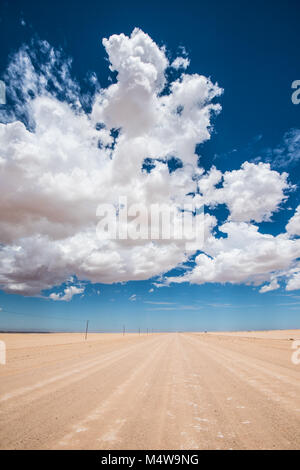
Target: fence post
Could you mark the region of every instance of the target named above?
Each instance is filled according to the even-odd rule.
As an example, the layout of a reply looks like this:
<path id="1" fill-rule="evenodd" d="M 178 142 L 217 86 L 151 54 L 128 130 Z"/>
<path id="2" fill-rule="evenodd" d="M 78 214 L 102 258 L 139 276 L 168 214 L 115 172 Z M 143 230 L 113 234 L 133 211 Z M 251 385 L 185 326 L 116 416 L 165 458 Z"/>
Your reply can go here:
<path id="1" fill-rule="evenodd" d="M 88 329 L 89 321 L 90 320 L 87 320 L 86 327 L 85 340 L 87 340 Z"/>

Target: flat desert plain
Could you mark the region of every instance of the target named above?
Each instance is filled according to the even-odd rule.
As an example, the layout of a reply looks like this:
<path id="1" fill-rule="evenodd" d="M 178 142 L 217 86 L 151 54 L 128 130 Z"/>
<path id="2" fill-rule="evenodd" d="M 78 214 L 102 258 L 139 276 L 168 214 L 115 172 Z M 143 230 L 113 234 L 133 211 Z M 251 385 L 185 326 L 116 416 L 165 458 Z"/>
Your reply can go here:
<path id="1" fill-rule="evenodd" d="M 85 342 L 83 334 L 0 334 L 0 340 L 5 341 L 7 348 L 7 365 L 0 365 L 0 448 L 6 449 L 300 449 L 300 367 L 291 361 L 293 339 L 300 338 L 300 330 L 229 333 L 176 333 L 143 335 L 90 334 Z"/>

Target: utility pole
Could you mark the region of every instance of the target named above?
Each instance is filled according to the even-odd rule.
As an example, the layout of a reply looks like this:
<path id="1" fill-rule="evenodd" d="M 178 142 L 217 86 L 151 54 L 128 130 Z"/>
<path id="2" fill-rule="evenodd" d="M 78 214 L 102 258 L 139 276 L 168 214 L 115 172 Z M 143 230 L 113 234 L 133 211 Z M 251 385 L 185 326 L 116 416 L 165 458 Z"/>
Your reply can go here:
<path id="1" fill-rule="evenodd" d="M 125 334 L 125 325 L 123 325 L 123 337 Z"/>
<path id="2" fill-rule="evenodd" d="M 148 327 L 147 329 L 147 337 L 148 335 Z"/>
<path id="3" fill-rule="evenodd" d="M 85 340 L 87 340 L 88 329 L 89 321 L 88 319 L 86 325 Z"/>
<path id="4" fill-rule="evenodd" d="M 140 335 L 140 327 L 139 329 L 139 337 Z"/>

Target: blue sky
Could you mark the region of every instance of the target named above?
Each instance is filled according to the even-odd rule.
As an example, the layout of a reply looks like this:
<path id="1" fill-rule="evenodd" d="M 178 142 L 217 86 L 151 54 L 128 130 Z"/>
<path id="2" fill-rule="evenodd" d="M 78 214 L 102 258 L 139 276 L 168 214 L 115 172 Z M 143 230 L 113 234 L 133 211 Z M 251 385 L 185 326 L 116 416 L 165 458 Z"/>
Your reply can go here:
<path id="1" fill-rule="evenodd" d="M 212 119 L 213 128 L 209 140 L 200 142 L 196 149 L 202 169 L 208 173 L 213 165 L 222 173 L 238 170 L 246 160 L 255 165 L 269 163 L 271 170 L 277 172 L 270 183 L 270 188 L 281 184 L 287 198 L 273 204 L 271 212 L 247 221 L 236 214 L 236 223 L 243 221 L 258 228 L 259 233 L 276 236 L 285 232 L 285 228 L 300 203 L 299 190 L 300 152 L 299 148 L 300 106 L 291 103 L 292 81 L 300 79 L 299 60 L 299 5 L 296 1 L 280 2 L 237 2 L 231 1 L 185 2 L 184 7 L 178 2 L 116 2 L 112 3 L 91 1 L 79 2 L 3 2 L 0 7 L 0 78 L 9 76 L 6 71 L 15 53 L 26 43 L 32 50 L 40 40 L 46 41 L 55 49 L 63 49 L 63 58 L 72 57 L 71 76 L 77 80 L 82 94 L 91 92 L 91 84 L 87 79 L 88 74 L 94 72 L 102 89 L 108 88 L 116 79 L 116 72 L 109 72 L 107 54 L 101 42 L 103 38 L 122 33 L 129 37 L 136 26 L 149 35 L 159 48 L 164 46 L 170 63 L 178 56 L 189 57 L 190 63 L 186 73 L 205 75 L 225 91 L 214 102 L 221 103 L 222 111 Z M 295 279 L 293 290 L 285 288 L 298 271 L 298 247 L 290 247 L 286 244 L 281 250 L 295 253 L 286 267 L 281 261 L 267 274 L 256 273 L 235 283 L 226 270 L 219 276 L 199 281 L 199 273 L 195 274 L 195 282 L 176 282 L 157 288 L 153 283 L 162 283 L 162 278 L 158 274 L 142 280 L 131 280 L 130 274 L 123 283 L 109 278 L 110 284 L 80 277 L 79 272 L 70 272 L 77 287 L 84 290 L 67 301 L 55 301 L 49 297 L 52 293 L 62 296 L 71 283 L 67 278 L 53 276 L 53 284 L 48 280 L 40 294 L 20 295 L 4 287 L 0 292 L 0 329 L 83 329 L 85 320 L 89 319 L 92 330 L 119 330 L 125 324 L 128 329 L 221 330 L 233 329 L 300 328 L 300 290 Z M 207 211 L 217 217 L 219 228 L 233 210 L 234 199 L 225 199 Z M 169 277 L 184 276 L 194 265 L 190 261 L 184 268 L 161 270 L 161 274 Z M 261 286 L 272 282 L 274 275 L 280 286 L 261 294 Z M 280 178 L 284 171 L 288 173 L 289 189 Z M 167 71 L 172 79 L 178 77 L 175 69 Z M 295 230 L 291 235 L 292 241 L 300 235 Z M 9 94 L 7 106 L 14 108 Z M 266 180 L 266 198 L 269 192 Z M 268 171 L 262 178 L 269 178 Z M 45 261 L 48 271 L 50 263 Z M 5 239 L 2 244 L 9 244 Z"/>

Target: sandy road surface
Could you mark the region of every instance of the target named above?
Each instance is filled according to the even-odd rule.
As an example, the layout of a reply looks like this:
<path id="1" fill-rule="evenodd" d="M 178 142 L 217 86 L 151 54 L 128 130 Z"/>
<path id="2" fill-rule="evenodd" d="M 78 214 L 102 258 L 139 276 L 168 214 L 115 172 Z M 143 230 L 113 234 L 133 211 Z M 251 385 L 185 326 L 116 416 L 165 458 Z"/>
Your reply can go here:
<path id="1" fill-rule="evenodd" d="M 90 341 L 82 342 L 82 335 L 0 335 L 0 339 L 5 340 L 8 348 L 8 364 L 0 367 L 0 448 L 11 449 L 257 449 L 285 448 L 300 449 L 300 367 L 291 363 L 291 337 L 300 338 L 299 331 L 289 331 L 279 339 L 271 335 L 265 337 L 187 333 L 151 335 L 91 335 Z"/>

